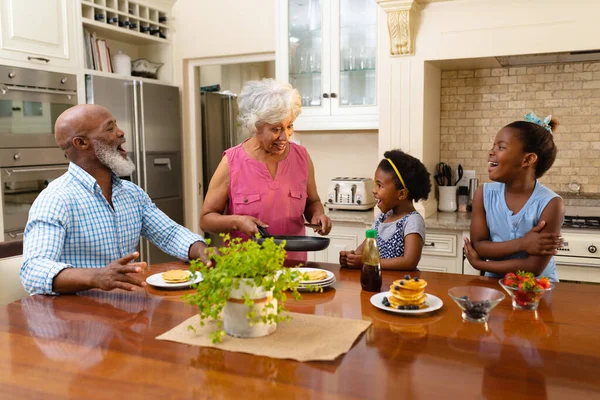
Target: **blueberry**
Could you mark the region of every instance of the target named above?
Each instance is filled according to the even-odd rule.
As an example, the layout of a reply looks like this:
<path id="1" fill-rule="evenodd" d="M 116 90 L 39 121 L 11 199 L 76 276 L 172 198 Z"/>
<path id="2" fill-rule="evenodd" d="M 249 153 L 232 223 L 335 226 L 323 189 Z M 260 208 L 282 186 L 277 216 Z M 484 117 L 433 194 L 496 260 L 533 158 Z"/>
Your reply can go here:
<path id="1" fill-rule="evenodd" d="M 418 306 L 416 305 L 410 305 L 409 308 L 409 310 L 417 310 L 418 308 Z"/>
<path id="2" fill-rule="evenodd" d="M 397 285 L 393 288 L 396 290 L 399 290 L 400 288 L 401 287 Z"/>
<path id="3" fill-rule="evenodd" d="M 461 297 L 459 298 L 461 299 L 467 300 L 470 298 L 466 295 Z"/>
<path id="4" fill-rule="evenodd" d="M 405 310 L 405 306 L 401 305 L 400 305 L 396 308 L 399 310 Z"/>
<path id="5" fill-rule="evenodd" d="M 410 275 L 406 274 L 404 277 L 404 279 L 409 280 L 411 279 Z"/>
<path id="6" fill-rule="evenodd" d="M 418 282 L 419 280 L 418 276 L 417 278 L 416 276 L 414 279 L 415 282 Z"/>
<path id="7" fill-rule="evenodd" d="M 400 281 L 399 283 L 400 285 L 404 285 L 404 281 Z"/>

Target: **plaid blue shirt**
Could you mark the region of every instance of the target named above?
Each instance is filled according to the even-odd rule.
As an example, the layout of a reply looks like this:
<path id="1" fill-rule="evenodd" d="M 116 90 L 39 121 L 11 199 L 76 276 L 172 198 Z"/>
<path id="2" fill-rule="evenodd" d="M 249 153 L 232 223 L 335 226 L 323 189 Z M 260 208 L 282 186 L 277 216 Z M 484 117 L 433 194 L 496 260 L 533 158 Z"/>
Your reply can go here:
<path id="1" fill-rule="evenodd" d="M 165 252 L 182 260 L 187 260 L 190 246 L 203 238 L 176 223 L 160 210 L 156 206 L 142 189 L 131 182 L 122 180 L 113 174 L 112 199 L 114 210 L 103 195 L 100 187 L 94 178 L 75 164 L 71 162 L 68 172 L 52 182 L 40 194 L 32 205 L 24 234 L 23 263 L 20 273 L 21 283 L 30 294 L 53 294 L 53 278 L 65 268 L 101 268 L 122 257 L 135 251 L 141 235 Z"/>

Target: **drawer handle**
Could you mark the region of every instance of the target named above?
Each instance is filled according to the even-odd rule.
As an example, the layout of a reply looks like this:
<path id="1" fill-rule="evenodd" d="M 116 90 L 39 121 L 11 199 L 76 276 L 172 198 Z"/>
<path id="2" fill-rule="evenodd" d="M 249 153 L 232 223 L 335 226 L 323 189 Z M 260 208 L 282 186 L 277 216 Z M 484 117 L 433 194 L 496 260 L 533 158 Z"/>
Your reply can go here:
<path id="1" fill-rule="evenodd" d="M 47 63 L 51 62 L 50 61 L 50 59 L 41 57 L 33 57 L 29 56 L 27 57 L 29 61 L 34 60 L 43 61 Z"/>
<path id="2" fill-rule="evenodd" d="M 435 247 L 435 242 L 427 243 L 426 241 L 424 244 L 424 247 Z"/>

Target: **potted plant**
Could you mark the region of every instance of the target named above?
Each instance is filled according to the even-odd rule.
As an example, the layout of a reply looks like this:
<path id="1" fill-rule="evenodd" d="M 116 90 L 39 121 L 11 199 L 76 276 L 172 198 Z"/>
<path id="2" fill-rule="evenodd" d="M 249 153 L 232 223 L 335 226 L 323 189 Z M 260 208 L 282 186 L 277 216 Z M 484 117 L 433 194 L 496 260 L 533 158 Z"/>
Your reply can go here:
<path id="1" fill-rule="evenodd" d="M 302 298 L 297 290 L 301 279 L 307 279 L 296 269 L 283 267 L 286 254 L 284 241 L 278 246 L 271 237 L 260 244 L 252 240 L 243 241 L 239 238 L 231 239 L 228 234 L 220 234 L 224 239 L 224 247 L 219 249 L 219 254 L 212 254 L 208 257 L 213 261 L 214 267 L 209 267 L 197 260 L 191 262 L 190 270 L 194 273 L 199 270 L 204 279 L 195 285 L 196 293 L 185 296 L 188 302 L 198 307 L 201 326 L 209 319 L 217 321 L 217 331 L 210 333 L 213 343 L 221 342 L 225 334 L 237 337 L 254 337 L 265 336 L 275 331 L 278 322 L 291 318 L 283 313 L 283 304 L 286 299 L 285 291 L 289 290 L 295 300 Z"/>

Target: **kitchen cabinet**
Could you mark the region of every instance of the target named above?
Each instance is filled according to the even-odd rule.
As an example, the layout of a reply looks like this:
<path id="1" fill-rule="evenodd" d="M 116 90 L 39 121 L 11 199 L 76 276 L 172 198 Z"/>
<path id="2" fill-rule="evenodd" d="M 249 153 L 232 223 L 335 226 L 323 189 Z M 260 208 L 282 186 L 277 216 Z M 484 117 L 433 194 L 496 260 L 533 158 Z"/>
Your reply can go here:
<path id="1" fill-rule="evenodd" d="M 28 294 L 23 288 L 21 284 L 19 275 L 22 262 L 22 256 L 16 256 L 14 257 L 9 257 L 0 259 L 0 305 L 6 304 L 27 296 Z"/>
<path id="2" fill-rule="evenodd" d="M 463 256 L 462 273 L 465 275 L 474 275 L 478 276 L 480 275 L 480 271 L 472 267 L 468 260 L 465 256 Z M 470 232 L 468 231 L 463 231 L 462 233 L 461 248 L 461 254 L 465 254 L 462 252 L 464 240 L 466 238 L 470 239 Z"/>
<path id="3" fill-rule="evenodd" d="M 458 231 L 431 229 L 427 229 L 426 236 L 421 259 L 418 266 L 419 270 L 426 271 L 452 273 L 463 274 L 462 240 L 461 233 L 462 232 Z"/>
<path id="4" fill-rule="evenodd" d="M 362 243 L 365 237 L 365 232 L 372 225 L 355 222 L 345 222 L 335 221 L 331 231 L 327 237 L 330 238 L 330 244 L 326 250 L 315 252 L 308 252 L 308 261 L 321 262 L 327 262 L 337 264 L 339 263 L 339 252 L 354 250 Z M 306 236 L 321 236 L 314 232 L 312 228 L 306 228 Z"/>
<path id="5" fill-rule="evenodd" d="M 73 50 L 74 42 L 74 28 L 73 17 L 75 1 L 67 0 L 1 0 L 0 15 L 1 33 L 0 46 L 0 57 L 39 66 L 60 67 L 73 67 L 78 64 Z"/>
<path id="6" fill-rule="evenodd" d="M 303 111 L 295 123 L 295 129 L 303 130 L 378 129 L 376 48 L 377 44 L 377 3 L 372 0 L 293 0 L 291 1 L 278 1 L 277 64 L 277 78 L 289 82 L 300 91 L 302 99 Z"/>

